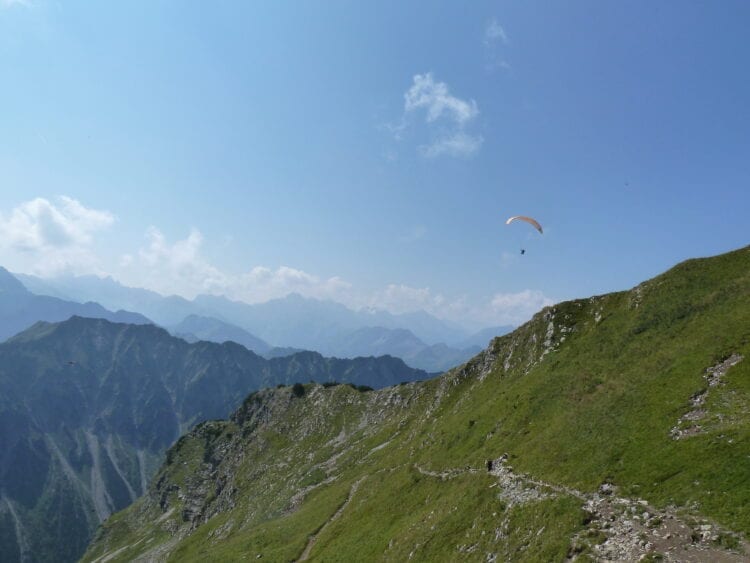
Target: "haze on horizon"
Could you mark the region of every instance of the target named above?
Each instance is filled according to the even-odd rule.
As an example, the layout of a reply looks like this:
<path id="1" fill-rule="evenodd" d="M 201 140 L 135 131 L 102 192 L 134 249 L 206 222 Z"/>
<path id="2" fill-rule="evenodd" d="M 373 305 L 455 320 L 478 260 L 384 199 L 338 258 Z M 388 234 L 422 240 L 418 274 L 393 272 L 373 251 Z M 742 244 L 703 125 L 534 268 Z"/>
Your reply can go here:
<path id="1" fill-rule="evenodd" d="M 428 11 L 419 3 L 329 4 L 326 10 L 290 3 L 209 5 L 184 2 L 104 4 L 34 0 L 0 0 L 0 108 L 0 264 L 12 271 L 43 276 L 108 274 L 124 284 L 189 298 L 207 292 L 255 304 L 291 293 L 398 313 L 419 310 L 471 327 L 521 323 L 542 306 L 564 299 L 628 288 L 686 258 L 719 253 L 748 244 L 746 218 L 750 205 L 750 78 L 742 71 L 750 53 L 746 35 L 750 4 L 738 1 L 710 5 L 678 2 L 612 4 L 584 1 L 549 6 L 505 2 L 441 3 Z M 545 226 L 545 236 L 503 221 L 512 214 L 535 215 Z"/>

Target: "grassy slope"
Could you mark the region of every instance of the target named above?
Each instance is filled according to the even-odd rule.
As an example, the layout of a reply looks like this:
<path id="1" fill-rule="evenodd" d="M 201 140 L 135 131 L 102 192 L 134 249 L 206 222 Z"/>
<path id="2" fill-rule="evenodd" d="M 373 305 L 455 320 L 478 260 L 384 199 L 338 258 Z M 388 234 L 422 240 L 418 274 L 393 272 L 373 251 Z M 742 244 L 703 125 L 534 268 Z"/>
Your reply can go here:
<path id="1" fill-rule="evenodd" d="M 172 463 L 162 469 L 150 495 L 105 523 L 85 559 L 128 546 L 119 555 L 126 560 L 163 542 L 174 560 L 199 560 L 206 557 L 229 560 L 263 554 L 264 560 L 285 561 L 300 557 L 311 535 L 318 533 L 309 555 L 312 560 L 341 561 L 369 559 L 416 560 L 483 560 L 492 552 L 501 560 L 558 560 L 565 557 L 572 535 L 581 528 L 584 514 L 577 499 L 563 494 L 533 503 L 511 505 L 491 487 L 493 480 L 483 470 L 484 461 L 507 452 L 514 468 L 550 482 L 592 491 L 605 481 L 616 483 L 624 495 L 641 497 L 658 506 L 672 504 L 709 517 L 735 531 L 750 534 L 750 439 L 750 248 L 717 257 L 689 261 L 631 291 L 561 304 L 546 310 L 513 333 L 495 340 L 488 351 L 466 365 L 436 380 L 363 394 L 344 386 L 327 389 L 309 386 L 305 398 L 293 398 L 289 389 L 267 391 L 246 402 L 250 422 L 240 414 L 235 422 L 213 423 L 181 441 L 171 452 Z M 668 432 L 690 408 L 690 398 L 706 387 L 705 370 L 734 352 L 747 358 L 729 370 L 722 385 L 709 389 L 703 434 L 675 441 Z M 179 515 L 185 504 L 178 496 L 192 486 L 202 500 L 203 516 L 192 525 Z M 336 479 L 312 489 L 298 508 L 290 499 L 301 489 L 328 476 Z M 177 485 L 163 510 L 158 501 L 170 483 Z M 464 468 L 444 480 L 425 473 Z M 154 521 L 172 506 L 177 509 L 159 523 Z M 350 497 L 339 518 L 330 519 Z"/>

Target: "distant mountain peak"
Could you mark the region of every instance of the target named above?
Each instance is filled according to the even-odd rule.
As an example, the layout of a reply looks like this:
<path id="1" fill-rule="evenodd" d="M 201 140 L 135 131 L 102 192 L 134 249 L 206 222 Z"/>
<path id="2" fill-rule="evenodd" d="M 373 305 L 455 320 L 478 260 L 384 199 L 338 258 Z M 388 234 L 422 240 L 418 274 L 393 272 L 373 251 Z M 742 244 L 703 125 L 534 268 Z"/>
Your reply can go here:
<path id="1" fill-rule="evenodd" d="M 12 274 L 6 269 L 0 266 L 0 293 L 13 294 L 28 294 L 29 292 L 21 282 Z"/>

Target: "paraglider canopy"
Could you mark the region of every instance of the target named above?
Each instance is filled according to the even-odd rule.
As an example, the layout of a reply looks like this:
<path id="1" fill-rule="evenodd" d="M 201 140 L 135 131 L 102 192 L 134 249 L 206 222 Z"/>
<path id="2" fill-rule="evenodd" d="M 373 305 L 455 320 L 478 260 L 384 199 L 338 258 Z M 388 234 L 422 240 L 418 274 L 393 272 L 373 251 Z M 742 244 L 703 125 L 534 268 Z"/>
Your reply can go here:
<path id="1" fill-rule="evenodd" d="M 506 226 L 517 220 L 519 221 L 523 221 L 528 223 L 534 227 L 543 235 L 543 230 L 541 225 L 534 219 L 530 217 L 524 216 L 513 216 L 506 220 Z"/>

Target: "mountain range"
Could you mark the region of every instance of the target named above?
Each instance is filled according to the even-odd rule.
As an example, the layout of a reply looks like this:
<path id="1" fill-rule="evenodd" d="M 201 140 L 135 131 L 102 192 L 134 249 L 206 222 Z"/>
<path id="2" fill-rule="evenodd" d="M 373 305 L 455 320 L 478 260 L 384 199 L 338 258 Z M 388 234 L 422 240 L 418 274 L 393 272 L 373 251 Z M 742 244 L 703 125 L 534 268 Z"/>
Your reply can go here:
<path id="1" fill-rule="evenodd" d="M 66 300 L 56 297 L 33 294 L 14 276 L 0 266 L 0 342 L 25 329 L 38 321 L 46 321 L 53 322 L 65 320 L 74 315 L 96 318 L 101 318 L 116 322 L 136 324 L 147 324 L 152 322 L 142 314 L 120 310 L 113 312 L 106 309 L 97 303 L 91 302 L 80 303 Z"/>
<path id="2" fill-rule="evenodd" d="M 259 391 L 248 396 L 228 420 L 202 422 L 171 448 L 143 498 L 102 524 L 83 561 L 175 560 L 352 561 L 747 561 L 750 520 L 750 247 L 715 257 L 690 260 L 630 290 L 561 303 L 543 310 L 510 334 L 494 339 L 488 348 L 466 364 L 431 380 L 364 392 L 345 386 L 307 385 Z"/>
<path id="3" fill-rule="evenodd" d="M 110 277 L 86 276 L 63 276 L 44 279 L 25 274 L 15 275 L 32 293 L 60 297 L 76 301 L 94 301 L 107 308 L 137 311 L 163 326 L 174 326 L 190 315 L 214 317 L 242 328 L 273 345 L 284 345 L 313 349 L 326 337 L 357 328 L 376 326 L 387 328 L 407 328 L 419 338 L 430 344 L 442 342 L 449 344 L 457 343 L 469 336 L 465 330 L 422 311 L 397 315 L 374 309 L 354 311 L 339 303 L 309 298 L 293 293 L 285 297 L 253 305 L 214 295 L 199 295 L 191 301 L 178 296 L 164 296 L 149 290 L 124 286 Z"/>
<path id="4" fill-rule="evenodd" d="M 216 342 L 235 341 L 262 355 L 276 357 L 290 351 L 305 349 L 316 351 L 326 356 L 349 358 L 387 354 L 402 358 L 411 366 L 431 372 L 440 372 L 465 362 L 488 344 L 491 338 L 509 332 L 513 327 L 505 326 L 487 328 L 473 335 L 457 326 L 438 319 L 422 311 L 397 315 L 377 310 L 354 311 L 339 303 L 318 300 L 291 294 L 284 298 L 253 305 L 218 296 L 200 295 L 190 301 L 177 296 L 165 297 L 144 289 L 125 287 L 112 279 L 87 276 L 43 279 L 28 275 L 16 274 L 30 291 L 46 295 L 65 296 L 70 299 L 96 301 L 106 306 L 138 311 L 177 335 L 192 341 L 202 339 Z"/>
<path id="5" fill-rule="evenodd" d="M 81 556 L 96 526 L 112 512 L 123 508 L 140 496 L 163 459 L 164 452 L 179 436 L 200 421 L 227 417 L 250 392 L 266 386 L 288 386 L 298 382 L 347 382 L 364 389 L 423 379 L 429 374 L 407 367 L 400 359 L 389 357 L 348 360 L 325 358 L 313 351 L 267 360 L 235 343 L 187 342 L 152 324 L 132 325 L 75 316 L 61 323 L 40 322 L 0 345 L 0 561 L 72 561 Z"/>

